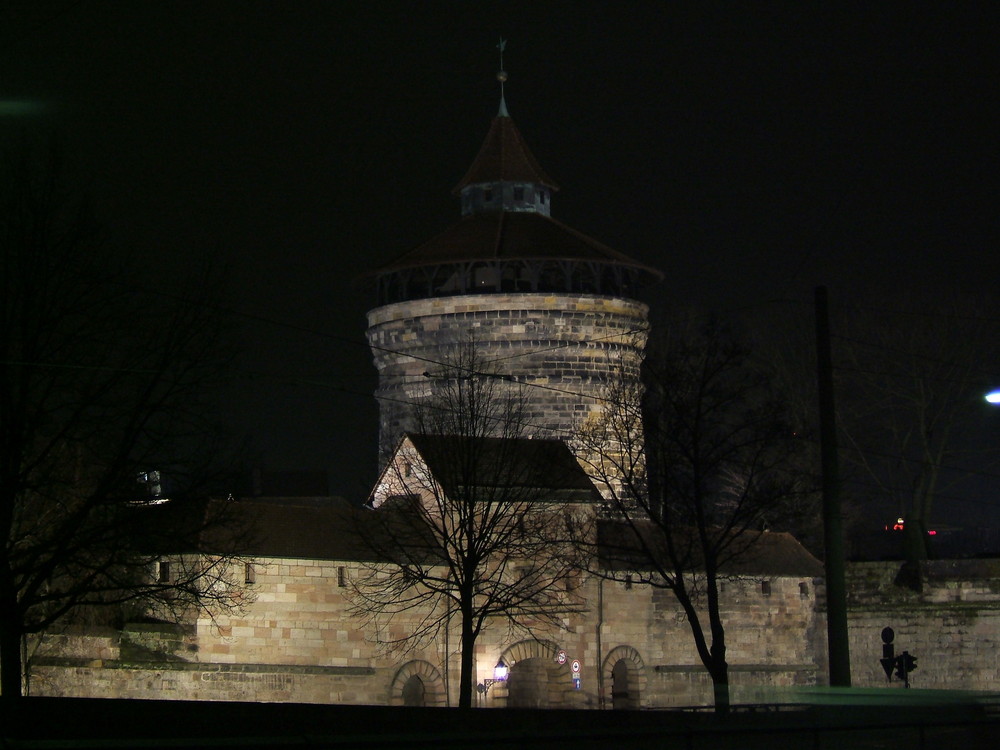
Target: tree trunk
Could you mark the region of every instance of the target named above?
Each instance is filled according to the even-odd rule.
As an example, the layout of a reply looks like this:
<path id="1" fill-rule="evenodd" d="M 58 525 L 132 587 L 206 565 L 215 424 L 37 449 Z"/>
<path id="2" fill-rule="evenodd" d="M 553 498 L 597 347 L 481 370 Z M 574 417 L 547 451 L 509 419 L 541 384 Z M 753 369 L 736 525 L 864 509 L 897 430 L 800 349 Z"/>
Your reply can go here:
<path id="1" fill-rule="evenodd" d="M 714 699 L 716 713 L 720 715 L 725 715 L 729 713 L 730 709 L 730 695 L 728 679 L 728 663 L 724 660 L 719 664 L 714 666 L 710 673 L 713 681 Z"/>
<path id="2" fill-rule="evenodd" d="M 472 613 L 470 608 L 462 606 L 462 620 L 460 674 L 460 685 L 459 708 L 471 708 L 475 688 L 474 681 L 474 653 L 475 637 L 472 626 Z"/>
<path id="3" fill-rule="evenodd" d="M 919 517 L 905 518 L 903 533 L 904 545 L 904 556 L 907 562 L 916 567 L 919 562 L 928 559 L 928 552 L 926 542 L 926 525 L 923 519 Z"/>
<path id="4" fill-rule="evenodd" d="M 0 664 L 0 697 L 6 702 L 12 701 L 22 696 L 22 675 L 23 667 L 21 657 L 21 629 L 15 615 L 16 608 L 5 601 L 0 606 Z"/>

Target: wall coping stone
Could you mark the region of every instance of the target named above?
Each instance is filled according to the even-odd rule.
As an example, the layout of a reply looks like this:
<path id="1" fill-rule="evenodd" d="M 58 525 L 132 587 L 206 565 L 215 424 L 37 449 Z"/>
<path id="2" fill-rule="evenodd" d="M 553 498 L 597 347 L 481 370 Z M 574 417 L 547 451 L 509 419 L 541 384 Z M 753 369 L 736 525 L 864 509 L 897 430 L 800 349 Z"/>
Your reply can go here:
<path id="1" fill-rule="evenodd" d="M 119 660 L 100 660 L 72 657 L 51 657 L 47 656 L 34 658 L 31 663 L 32 667 L 96 668 L 147 671 L 229 672 L 234 673 L 263 673 L 308 674 L 347 676 L 369 676 L 377 673 L 374 667 L 347 666 L 327 666 L 264 664 L 232 664 L 201 662 L 127 662 Z"/>
<path id="2" fill-rule="evenodd" d="M 731 673 L 738 672 L 816 672 L 818 667 L 814 664 L 730 664 L 727 671 Z M 705 667 L 700 664 L 695 665 L 654 665 L 654 672 L 661 673 L 706 672 Z"/>

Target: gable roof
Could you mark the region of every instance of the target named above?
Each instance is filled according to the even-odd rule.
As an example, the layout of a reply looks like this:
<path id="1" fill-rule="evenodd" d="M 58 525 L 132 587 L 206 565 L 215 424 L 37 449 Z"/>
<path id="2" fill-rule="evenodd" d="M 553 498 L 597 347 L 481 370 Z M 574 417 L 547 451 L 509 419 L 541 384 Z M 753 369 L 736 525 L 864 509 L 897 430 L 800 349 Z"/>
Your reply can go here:
<path id="1" fill-rule="evenodd" d="M 824 565 L 789 533 L 745 531 L 734 539 L 730 549 L 735 550 L 732 556 L 720 562 L 720 574 L 734 576 L 800 576 L 819 577 L 824 575 Z M 663 529 L 650 521 L 626 521 L 618 519 L 603 519 L 598 522 L 598 548 L 603 565 L 610 570 L 649 570 L 651 566 L 650 556 L 666 556 Z M 691 545 L 690 572 L 697 572 L 703 564 L 698 557 L 697 545 Z M 646 546 L 638 541 L 641 534 Z"/>
<path id="2" fill-rule="evenodd" d="M 390 471 L 394 459 L 407 443 L 413 446 L 426 466 L 429 473 L 447 495 L 454 495 L 464 487 L 515 489 L 526 496 L 537 494 L 539 500 L 544 502 L 589 503 L 600 501 L 599 493 L 563 440 L 548 439 L 479 437 L 406 433 L 402 439 L 378 483 L 384 480 L 386 471 Z"/>
<path id="3" fill-rule="evenodd" d="M 252 557 L 265 557 L 352 561 L 369 561 L 377 559 L 366 537 L 366 531 L 371 525 L 371 512 L 340 498 L 332 497 L 267 497 L 212 502 L 227 502 L 234 525 L 248 530 L 238 542 L 238 553 Z M 211 549 L 214 541 L 218 547 L 227 543 L 227 532 L 223 529 L 212 534 L 212 538 L 204 542 L 206 549 Z"/>

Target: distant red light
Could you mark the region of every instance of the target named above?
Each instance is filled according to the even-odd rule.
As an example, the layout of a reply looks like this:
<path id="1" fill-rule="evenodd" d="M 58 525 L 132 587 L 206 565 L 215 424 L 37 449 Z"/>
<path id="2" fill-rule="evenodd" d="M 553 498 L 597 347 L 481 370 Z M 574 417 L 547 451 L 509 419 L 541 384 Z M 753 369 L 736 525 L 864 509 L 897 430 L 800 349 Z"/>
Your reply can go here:
<path id="1" fill-rule="evenodd" d="M 905 523 L 903 518 L 897 518 L 896 522 L 892 525 L 891 529 L 894 531 L 902 531 L 905 527 Z M 937 530 L 928 530 L 927 533 L 932 536 L 937 535 Z M 890 527 L 887 523 L 884 527 L 885 530 L 889 530 Z"/>

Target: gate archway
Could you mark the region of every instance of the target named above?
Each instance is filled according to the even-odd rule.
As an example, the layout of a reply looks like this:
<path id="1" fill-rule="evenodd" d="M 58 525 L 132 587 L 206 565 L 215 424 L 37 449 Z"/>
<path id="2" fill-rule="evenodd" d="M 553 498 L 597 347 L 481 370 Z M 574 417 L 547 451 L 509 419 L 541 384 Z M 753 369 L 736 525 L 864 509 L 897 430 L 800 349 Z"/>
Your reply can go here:
<path id="1" fill-rule="evenodd" d="M 569 694 L 573 689 L 569 664 L 559 664 L 557 660 L 559 645 L 549 641 L 525 640 L 511 646 L 502 653 L 501 657 L 510 670 L 508 678 L 496 695 L 497 700 L 503 699 L 507 707 L 534 708 L 552 708 L 565 707 L 570 703 Z"/>
<path id="2" fill-rule="evenodd" d="M 620 646 L 611 650 L 605 659 L 602 667 L 605 689 L 610 688 L 611 707 L 615 709 L 639 709 L 642 705 L 642 697 L 645 692 L 647 679 L 644 663 L 638 651 L 630 646 Z"/>
<path id="3" fill-rule="evenodd" d="M 442 707 L 446 705 L 444 684 L 439 670 L 427 661 L 415 660 L 403 665 L 396 673 L 391 684 L 389 704 L 393 706 L 417 706 Z"/>

